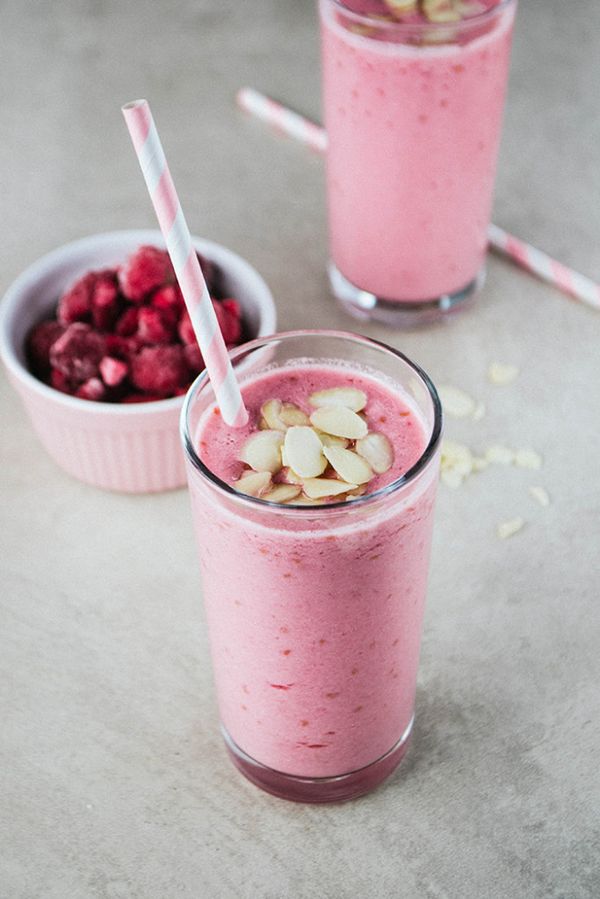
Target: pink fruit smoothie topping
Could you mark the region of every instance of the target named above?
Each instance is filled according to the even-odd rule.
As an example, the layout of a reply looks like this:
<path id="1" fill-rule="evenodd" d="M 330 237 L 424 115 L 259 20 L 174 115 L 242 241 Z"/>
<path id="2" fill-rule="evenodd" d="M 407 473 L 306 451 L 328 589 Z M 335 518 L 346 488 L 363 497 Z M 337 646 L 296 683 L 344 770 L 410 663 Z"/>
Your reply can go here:
<path id="1" fill-rule="evenodd" d="M 241 493 L 275 503 L 299 505 L 314 505 L 351 500 L 363 494 L 376 491 L 397 479 L 416 463 L 427 444 L 423 426 L 408 402 L 391 387 L 367 375 L 351 373 L 342 369 L 317 365 L 269 372 L 243 387 L 244 400 L 250 414 L 248 426 L 233 432 L 225 426 L 217 410 L 213 410 L 201 432 L 199 455 L 210 470 Z"/>

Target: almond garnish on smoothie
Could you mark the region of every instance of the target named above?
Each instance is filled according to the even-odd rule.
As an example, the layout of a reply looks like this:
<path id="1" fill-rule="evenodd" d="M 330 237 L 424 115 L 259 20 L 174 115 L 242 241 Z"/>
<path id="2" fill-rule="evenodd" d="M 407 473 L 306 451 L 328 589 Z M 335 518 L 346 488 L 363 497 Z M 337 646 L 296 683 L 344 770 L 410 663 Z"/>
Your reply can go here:
<path id="1" fill-rule="evenodd" d="M 306 402 L 315 409 L 309 416 L 297 405 L 274 397 L 267 400 L 260 406 L 258 429 L 249 436 L 239 451 L 239 460 L 249 467 L 232 485 L 238 492 L 275 503 L 309 505 L 330 501 L 351 500 L 367 492 L 369 483 L 375 478 L 389 471 L 395 461 L 391 441 L 382 433 L 369 430 L 366 409 L 368 399 L 365 391 L 349 386 L 339 386 L 312 392 Z"/>

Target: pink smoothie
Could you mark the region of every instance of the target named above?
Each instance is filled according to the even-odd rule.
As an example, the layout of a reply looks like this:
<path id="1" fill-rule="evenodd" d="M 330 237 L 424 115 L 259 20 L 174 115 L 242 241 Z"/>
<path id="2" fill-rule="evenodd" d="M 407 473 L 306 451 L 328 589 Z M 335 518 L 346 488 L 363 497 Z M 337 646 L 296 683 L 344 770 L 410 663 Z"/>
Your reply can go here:
<path id="1" fill-rule="evenodd" d="M 331 0 L 320 0 L 325 124 L 328 133 L 327 176 L 331 259 L 344 276 L 356 286 L 389 300 L 422 301 L 464 289 L 482 269 L 486 247 L 508 69 L 514 6 L 503 6 L 490 14 L 484 26 L 460 22 L 454 42 L 416 45 L 402 40 L 401 26 L 378 27 L 373 33 L 357 33 L 365 29 L 348 22 Z M 387 9 L 379 0 L 345 4 L 370 14 Z"/>
<path id="2" fill-rule="evenodd" d="M 387 753 L 411 727 L 437 472 L 435 461 L 393 496 L 365 498 L 330 507 L 274 507 L 217 490 L 202 479 L 189 479 L 221 720 L 229 735 L 249 756 L 272 769 L 292 775 L 319 777 L 343 774 L 364 767 Z M 329 364 L 279 368 L 248 381 L 241 387 L 251 422 L 246 430 L 232 433 L 211 408 L 203 416 L 197 436 L 198 454 L 206 466 L 228 485 L 240 475 L 239 449 L 258 422 L 263 401 L 275 397 L 311 411 L 307 398 L 314 390 L 350 384 L 366 391 L 368 428 L 384 432 L 393 444 L 395 457 L 392 469 L 370 482 L 369 489 L 374 491 L 398 478 L 418 461 L 429 439 L 424 421 L 410 397 L 370 375 Z"/>

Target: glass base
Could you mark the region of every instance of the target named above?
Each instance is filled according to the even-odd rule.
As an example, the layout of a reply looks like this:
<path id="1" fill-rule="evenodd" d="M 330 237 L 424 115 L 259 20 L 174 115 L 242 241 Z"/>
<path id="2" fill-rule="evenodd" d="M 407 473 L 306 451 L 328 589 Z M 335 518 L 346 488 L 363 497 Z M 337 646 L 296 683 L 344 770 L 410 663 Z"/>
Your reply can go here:
<path id="1" fill-rule="evenodd" d="M 409 301 L 384 299 L 359 288 L 345 278 L 332 261 L 328 263 L 328 273 L 331 290 L 339 305 L 353 317 L 362 321 L 373 321 L 399 328 L 409 328 L 437 322 L 446 318 L 448 314 L 464 307 L 467 303 L 483 285 L 485 278 L 485 266 L 481 269 L 475 278 L 461 290 L 434 298 L 421 301 Z"/>
<path id="2" fill-rule="evenodd" d="M 246 754 L 232 739 L 224 727 L 221 728 L 228 752 L 234 764 L 243 775 L 254 784 L 272 795 L 288 800 L 307 803 L 325 803 L 349 800 L 371 791 L 391 775 L 406 754 L 409 745 L 414 719 L 413 717 L 401 738 L 388 752 L 367 766 L 349 773 L 336 776 L 313 778 L 282 773 L 261 764 Z"/>

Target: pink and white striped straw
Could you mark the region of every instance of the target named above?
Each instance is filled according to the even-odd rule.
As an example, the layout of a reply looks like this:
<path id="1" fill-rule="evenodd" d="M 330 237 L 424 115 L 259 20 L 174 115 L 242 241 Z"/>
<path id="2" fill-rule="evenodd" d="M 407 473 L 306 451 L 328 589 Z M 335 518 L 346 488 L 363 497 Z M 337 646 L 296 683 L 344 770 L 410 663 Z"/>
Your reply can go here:
<path id="1" fill-rule="evenodd" d="M 553 259 L 542 251 L 504 231 L 492 223 L 488 230 L 489 247 L 514 261 L 519 266 L 571 296 L 600 311 L 600 285 L 585 276 Z M 328 142 L 325 129 L 272 99 L 249 87 L 243 87 L 237 92 L 236 101 L 240 108 L 276 128 L 283 133 L 305 144 L 321 154 L 325 154 Z"/>
<path id="2" fill-rule="evenodd" d="M 124 105 L 122 110 L 170 257 L 182 292 L 223 420 L 232 427 L 241 427 L 248 421 L 248 414 L 243 402 L 212 303 L 180 204 L 148 102 L 141 98 Z"/>

